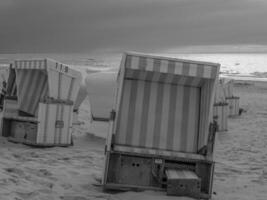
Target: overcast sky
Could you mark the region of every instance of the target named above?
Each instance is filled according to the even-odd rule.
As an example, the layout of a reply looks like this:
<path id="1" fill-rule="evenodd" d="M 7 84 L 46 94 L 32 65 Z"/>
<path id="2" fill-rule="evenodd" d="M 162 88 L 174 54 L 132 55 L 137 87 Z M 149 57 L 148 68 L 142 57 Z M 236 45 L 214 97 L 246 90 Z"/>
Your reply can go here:
<path id="1" fill-rule="evenodd" d="M 0 53 L 13 53 L 17 52 L 24 53 L 46 53 L 53 52 L 60 53 L 69 52 L 78 53 L 104 49 L 151 50 L 175 48 L 180 46 L 203 45 L 227 45 L 231 44 L 244 45 L 248 44 L 263 45 L 267 45 L 267 0 L 0 0 Z"/>

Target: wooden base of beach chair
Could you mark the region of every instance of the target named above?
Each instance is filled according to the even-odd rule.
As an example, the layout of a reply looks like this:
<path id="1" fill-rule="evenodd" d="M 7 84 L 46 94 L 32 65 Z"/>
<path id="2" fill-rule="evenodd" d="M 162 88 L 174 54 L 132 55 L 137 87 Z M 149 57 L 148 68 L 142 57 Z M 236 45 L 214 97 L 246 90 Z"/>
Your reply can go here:
<path id="1" fill-rule="evenodd" d="M 38 127 L 38 123 L 34 120 L 30 118 L 21 117 L 15 116 L 17 117 L 4 117 L 2 120 L 2 136 L 7 137 L 10 142 L 16 143 L 20 143 L 31 146 L 36 147 L 67 147 L 73 145 L 72 136 L 69 143 L 63 143 L 65 142 L 60 143 L 58 142 L 52 143 L 48 141 L 46 142 L 45 140 L 40 142 L 41 141 L 37 142 Z"/>
<path id="2" fill-rule="evenodd" d="M 167 195 L 182 196 L 199 197 L 199 196 L 201 192 L 201 181 L 199 177 L 193 171 L 187 170 L 168 169 L 165 171 L 167 178 Z"/>
<path id="3" fill-rule="evenodd" d="M 137 155 L 129 153 L 111 152 L 107 152 L 108 165 L 105 180 L 104 178 L 103 186 L 105 190 L 118 190 L 127 191 L 132 190 L 136 191 L 143 190 L 157 190 L 166 191 L 170 195 L 182 195 L 182 194 L 193 197 L 200 197 L 208 200 L 211 196 L 214 165 L 213 161 L 203 160 L 199 160 L 179 158 L 173 159 L 169 157 L 162 157 L 147 155 Z M 169 168 L 178 171 L 190 171 L 195 174 L 194 178 L 185 180 L 181 179 L 173 179 L 171 175 L 167 176 Z M 182 184 L 188 188 L 195 188 L 189 195 L 187 188 L 185 191 L 176 191 L 176 188 L 181 185 Z"/>

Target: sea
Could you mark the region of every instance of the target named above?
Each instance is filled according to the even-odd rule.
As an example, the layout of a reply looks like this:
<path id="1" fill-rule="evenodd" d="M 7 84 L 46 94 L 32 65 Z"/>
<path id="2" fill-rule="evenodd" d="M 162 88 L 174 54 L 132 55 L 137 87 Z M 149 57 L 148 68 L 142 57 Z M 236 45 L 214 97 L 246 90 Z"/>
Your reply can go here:
<path id="1" fill-rule="evenodd" d="M 256 75 L 260 76 L 267 77 L 267 53 L 211 53 L 178 53 L 163 52 L 159 53 L 154 53 L 154 54 L 184 59 L 204 61 L 219 63 L 222 65 L 220 69 L 221 73 L 229 74 L 250 75 Z M 42 58 L 50 58 L 66 64 L 68 64 L 79 70 L 89 69 L 104 70 L 108 68 L 119 68 L 120 61 L 123 53 L 94 53 L 90 54 L 80 53 L 72 54 L 68 53 L 64 54 L 50 53 L 44 54 L 0 54 L 0 65 L 7 64 L 17 59 Z"/>

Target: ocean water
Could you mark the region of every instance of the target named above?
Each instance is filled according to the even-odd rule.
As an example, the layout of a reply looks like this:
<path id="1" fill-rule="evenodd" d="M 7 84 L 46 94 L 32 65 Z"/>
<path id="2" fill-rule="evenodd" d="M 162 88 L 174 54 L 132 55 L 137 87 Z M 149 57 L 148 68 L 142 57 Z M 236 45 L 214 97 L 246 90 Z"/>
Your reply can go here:
<path id="1" fill-rule="evenodd" d="M 160 55 L 174 57 L 184 59 L 196 60 L 212 62 L 221 63 L 221 72 L 233 74 L 250 74 L 256 72 L 261 72 L 259 73 L 267 72 L 267 53 L 258 53 L 237 54 L 233 53 L 213 54 L 202 54 L 188 53 L 184 54 L 178 53 L 160 53 Z M 0 54 L 0 63 L 8 63 L 15 59 L 41 58 L 49 58 L 68 64 L 72 65 L 78 69 L 90 68 L 97 69 L 101 70 L 107 68 L 118 68 L 119 66 L 122 54 L 106 53 L 101 53 L 97 54 Z"/>

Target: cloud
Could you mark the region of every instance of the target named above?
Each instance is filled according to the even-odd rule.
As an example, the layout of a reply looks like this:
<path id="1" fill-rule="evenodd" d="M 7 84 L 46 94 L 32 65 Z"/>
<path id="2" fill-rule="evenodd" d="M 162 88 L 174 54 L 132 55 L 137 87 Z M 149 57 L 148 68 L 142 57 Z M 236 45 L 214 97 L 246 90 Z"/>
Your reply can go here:
<path id="1" fill-rule="evenodd" d="M 246 44 L 267 44 L 267 28 L 264 21 L 267 17 L 267 6 L 264 1 L 256 0 L 166 0 L 77 0 L 10 0 L 10 5 L 8 0 L 0 0 L 0 52 L 89 52 L 98 49 L 106 49 L 149 50 L 164 48 L 173 48 L 178 46 L 195 45 Z"/>

